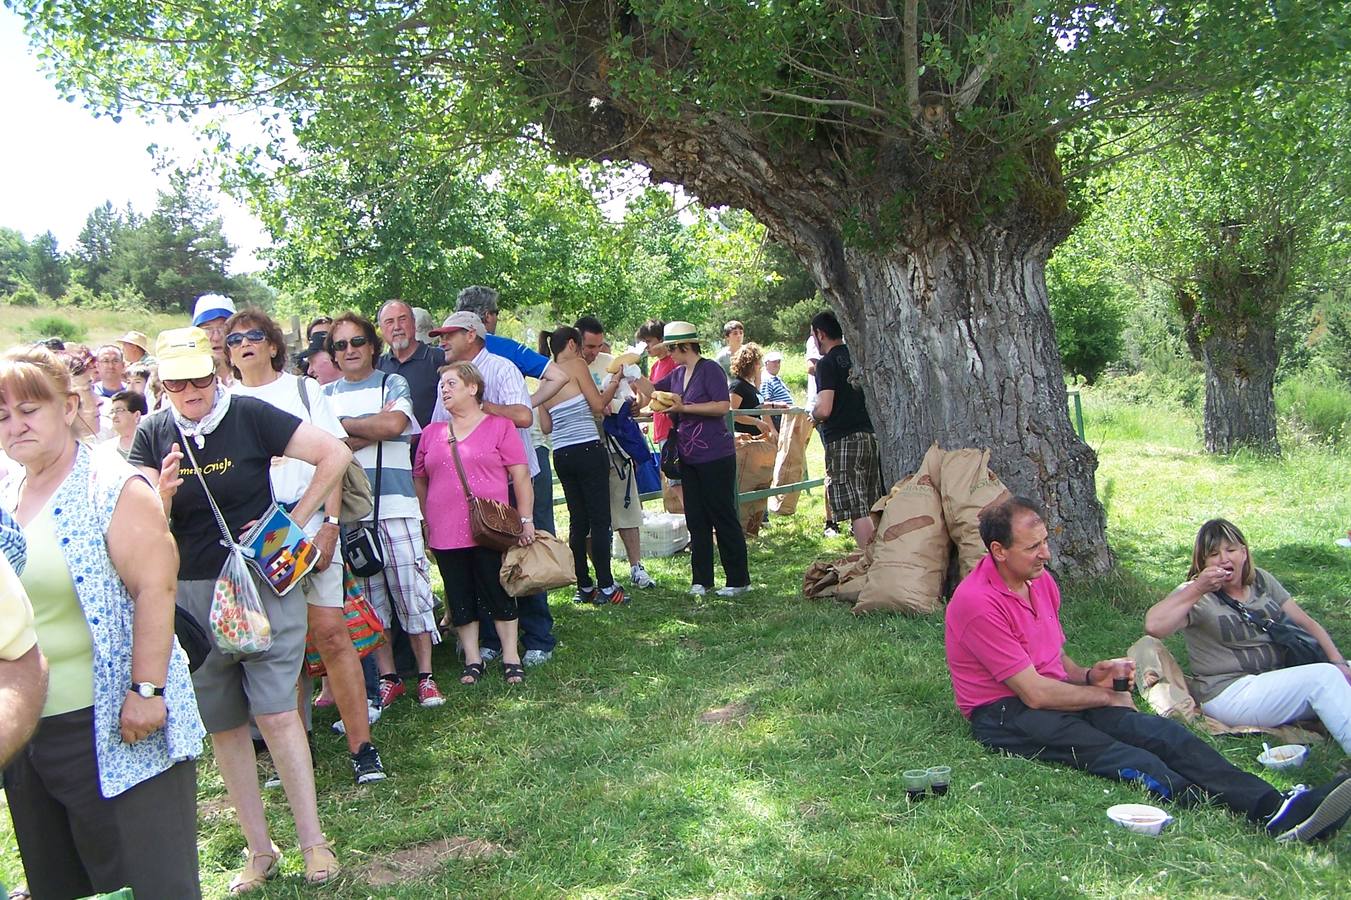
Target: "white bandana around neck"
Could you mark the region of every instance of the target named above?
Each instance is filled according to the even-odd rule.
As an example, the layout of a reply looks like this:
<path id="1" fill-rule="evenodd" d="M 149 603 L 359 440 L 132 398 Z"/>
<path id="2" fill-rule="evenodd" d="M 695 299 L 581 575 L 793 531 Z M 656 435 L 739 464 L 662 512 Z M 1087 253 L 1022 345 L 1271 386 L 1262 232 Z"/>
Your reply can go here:
<path id="1" fill-rule="evenodd" d="M 228 411 L 230 404 L 231 394 L 217 382 L 213 407 L 200 421 L 194 422 L 183 417 L 171 403 L 170 408 L 178 428 L 185 438 L 191 437 L 199 450 L 204 449 L 205 439 L 221 422 Z"/>

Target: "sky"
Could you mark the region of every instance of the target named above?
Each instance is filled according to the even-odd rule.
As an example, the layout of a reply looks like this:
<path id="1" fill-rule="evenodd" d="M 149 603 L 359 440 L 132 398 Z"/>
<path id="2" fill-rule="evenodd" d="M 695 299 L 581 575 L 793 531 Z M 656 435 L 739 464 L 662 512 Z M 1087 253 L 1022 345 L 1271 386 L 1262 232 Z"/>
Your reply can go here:
<path id="1" fill-rule="evenodd" d="M 19 15 L 0 6 L 0 120 L 9 124 L 0 146 L 0 226 L 16 229 L 29 239 L 51 230 L 63 252 L 72 249 L 89 213 L 106 200 L 123 209 L 129 201 L 137 212 L 148 215 L 156 205 L 157 191 L 168 187 L 168 173 L 156 171 L 156 161 L 146 149 L 153 143 L 187 165 L 200 154 L 190 124 L 141 120 L 129 112 L 116 124 L 108 117 L 96 118 L 78 103 L 66 103 L 42 72 L 24 34 Z M 221 192 L 215 199 L 227 239 L 238 249 L 229 267 L 233 274 L 261 269 L 254 253 L 269 241 L 261 223 L 242 206 Z"/>

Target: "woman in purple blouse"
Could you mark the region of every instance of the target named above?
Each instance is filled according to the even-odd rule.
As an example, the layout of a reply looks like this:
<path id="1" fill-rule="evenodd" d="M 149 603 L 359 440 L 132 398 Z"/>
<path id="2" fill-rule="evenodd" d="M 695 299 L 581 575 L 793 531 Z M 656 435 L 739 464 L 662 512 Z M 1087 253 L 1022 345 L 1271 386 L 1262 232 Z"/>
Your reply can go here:
<path id="1" fill-rule="evenodd" d="M 654 389 L 678 395 L 668 411 L 677 422 L 674 436 L 680 456 L 686 520 L 690 535 L 692 579 L 691 595 L 704 596 L 714 584 L 713 542 L 715 533 L 727 585 L 716 593 L 721 596 L 736 596 L 748 591 L 750 582 L 745 537 L 738 513 L 737 501 L 735 443 L 724 419 L 731 406 L 725 373 L 717 363 L 701 356 L 700 344 L 693 324 L 677 321 L 666 324 L 663 339 L 678 367 L 654 384 Z"/>

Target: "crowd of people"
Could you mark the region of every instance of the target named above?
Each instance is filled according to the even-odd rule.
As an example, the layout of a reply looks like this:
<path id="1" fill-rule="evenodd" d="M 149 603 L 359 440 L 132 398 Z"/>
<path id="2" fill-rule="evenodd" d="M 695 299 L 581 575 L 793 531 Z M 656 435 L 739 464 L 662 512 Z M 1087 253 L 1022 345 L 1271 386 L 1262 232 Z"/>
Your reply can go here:
<path id="1" fill-rule="evenodd" d="M 0 354 L 0 616 L 0 753 L 6 793 L 32 897 L 77 897 L 130 885 L 138 897 L 198 897 L 195 763 L 206 735 L 248 849 L 230 891 L 243 894 L 275 877 L 284 853 L 270 836 L 259 779 L 260 750 L 287 798 L 308 883 L 325 884 L 342 868 L 319 823 L 310 731 L 312 681 L 301 673 L 308 643 L 326 672 L 314 705 L 335 707 L 357 785 L 387 777 L 371 726 L 404 696 L 424 710 L 446 703 L 432 657 L 444 627 L 459 645 L 461 690 L 479 683 L 496 660 L 508 685 L 552 658 L 558 644 L 546 594 L 510 596 L 499 579 L 503 553 L 476 540 L 471 520 L 477 498 L 515 509 L 523 547 L 552 529 L 555 474 L 567 506 L 578 603 L 621 604 L 656 583 L 643 564 L 638 459 L 628 441 L 656 396 L 649 432 L 690 531 L 690 594 L 738 597 L 753 585 L 737 495 L 737 435 L 775 440 L 795 398 L 779 376 L 783 356 L 746 341 L 743 323 L 728 322 L 716 355 L 692 322 L 645 321 L 630 352 L 612 353 L 605 326 L 591 315 L 543 333 L 537 351 L 497 333 L 498 293 L 474 285 L 440 325 L 399 299 L 383 303 L 373 321 L 353 311 L 310 321 L 298 355 L 270 315 L 212 294 L 198 300 L 190 323 L 149 338 L 135 331 L 95 351 L 40 343 Z M 1280 837 L 1327 837 L 1351 815 L 1351 783 L 1280 794 L 1171 722 L 1140 714 L 1110 683 L 1131 673 L 1129 659 L 1079 666 L 1064 653 L 1044 520 L 1033 502 L 1015 498 L 982 514 L 981 532 L 990 554 L 959 586 L 947 611 L 947 652 L 958 706 L 982 744 L 1141 783 L 1165 799 L 1217 798 Z M 1220 519 L 1201 528 L 1189 580 L 1149 611 L 1144 627 L 1157 637 L 1184 631 L 1204 711 L 1227 723 L 1268 726 L 1315 714 L 1351 753 L 1351 673 L 1332 639 L 1251 556 L 1239 529 Z M 878 444 L 839 321 L 827 311 L 810 321 L 808 414 L 825 446 L 828 530 L 847 524 L 860 548 L 872 541 L 871 505 L 884 494 Z M 317 556 L 294 601 L 281 599 L 259 572 L 250 573 L 272 641 L 259 653 L 226 652 L 212 642 L 190 668 L 181 628 L 208 623 L 233 544 L 276 504 L 303 529 Z M 1283 669 L 1255 616 L 1287 617 L 1310 632 L 1330 662 Z M 353 643 L 344 613 L 352 597 L 365 598 L 388 638 L 363 659 Z M 615 573 L 610 539 L 617 530 L 628 567 L 628 590 Z M 371 504 L 354 519 L 343 511 L 364 482 Z M 434 595 L 431 563 L 439 569 L 445 597 Z"/>

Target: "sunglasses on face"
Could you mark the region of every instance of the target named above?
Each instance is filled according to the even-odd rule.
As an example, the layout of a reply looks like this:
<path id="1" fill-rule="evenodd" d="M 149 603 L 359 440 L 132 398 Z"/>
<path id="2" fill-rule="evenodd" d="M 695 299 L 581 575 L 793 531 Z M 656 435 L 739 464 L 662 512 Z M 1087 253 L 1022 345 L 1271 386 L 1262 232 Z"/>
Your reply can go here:
<path id="1" fill-rule="evenodd" d="M 363 335 L 358 335 L 349 340 L 341 340 L 332 342 L 332 347 L 335 352 L 343 352 L 347 349 L 349 345 L 354 348 L 359 348 L 365 346 L 370 343 L 370 339 Z"/>
<path id="2" fill-rule="evenodd" d="M 231 347 L 237 347 L 243 344 L 246 339 L 251 343 L 261 343 L 266 339 L 266 335 L 264 331 L 260 329 L 252 329 L 245 332 L 235 332 L 228 335 L 225 339 L 225 343 Z"/>
<path id="3" fill-rule="evenodd" d="M 184 391 L 190 383 L 194 388 L 203 389 L 212 385 L 216 377 L 214 373 L 200 378 L 188 379 L 164 379 L 161 383 L 165 390 L 175 394 Z"/>

